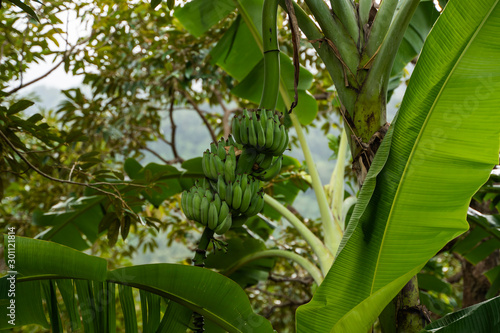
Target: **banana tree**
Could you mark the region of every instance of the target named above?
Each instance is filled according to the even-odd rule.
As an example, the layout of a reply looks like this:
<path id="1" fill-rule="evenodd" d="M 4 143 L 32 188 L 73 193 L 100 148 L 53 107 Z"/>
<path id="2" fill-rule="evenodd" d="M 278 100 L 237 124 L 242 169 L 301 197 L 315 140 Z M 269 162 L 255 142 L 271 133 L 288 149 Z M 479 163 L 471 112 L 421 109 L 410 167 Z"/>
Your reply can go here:
<path id="1" fill-rule="evenodd" d="M 341 196 L 329 204 L 301 127 L 315 118 L 316 104 L 306 90 L 312 79 L 303 69 L 297 92 L 299 103 L 290 116 L 306 159 L 321 214 L 325 238 L 321 240 L 276 200 L 266 195 L 266 204 L 278 211 L 293 224 L 318 256 L 318 265 L 289 254 L 265 251 L 251 258 L 243 258 L 242 263 L 276 254 L 302 263 L 320 285 L 310 303 L 299 308 L 297 315 L 297 332 L 367 332 L 382 310 L 440 248 L 467 229 L 466 216 L 468 203 L 474 193 L 487 179 L 492 166 L 498 162 L 500 117 L 495 108 L 500 87 L 500 69 L 496 62 L 500 55 L 500 39 L 496 34 L 500 21 L 499 0 L 450 1 L 427 37 L 398 114 L 390 127 L 386 123 L 386 101 L 392 74 L 399 74 L 403 64 L 411 60 L 402 50 L 407 30 L 420 4 L 418 0 L 395 1 L 385 0 L 378 6 L 370 0 L 348 1 L 331 1 L 331 9 L 323 0 L 306 0 L 311 16 L 295 3 L 284 1 L 279 2 L 297 21 L 300 28 L 317 51 L 336 86 L 346 131 L 342 146 L 349 142 L 359 183 L 363 185 L 347 228 L 343 230 Z M 17 259 L 19 272 L 20 300 L 36 294 L 37 302 L 20 304 L 33 309 L 21 312 L 34 315 L 21 323 L 45 323 L 40 301 L 45 294 L 53 327 L 59 327 L 54 280 L 60 278 L 65 280 L 58 288 L 71 317 L 78 317 L 73 296 L 75 287 L 82 312 L 90 313 L 99 320 L 87 316 L 83 319 L 85 328 L 90 331 L 113 326 L 115 316 L 114 307 L 99 307 L 95 301 L 98 297 L 114 302 L 114 284 L 120 285 L 120 300 L 128 331 L 136 329 L 131 286 L 140 289 L 144 327 L 151 331 L 162 331 L 169 323 L 171 332 L 184 331 L 192 311 L 203 316 L 208 331 L 226 330 L 230 332 L 271 331 L 270 323 L 252 313 L 241 289 L 222 276 L 202 268 L 167 266 L 134 267 L 108 272 L 98 261 L 42 241 L 21 240 L 17 243 L 18 252 L 28 254 Z M 227 34 L 212 51 L 213 60 L 241 83 L 233 91 L 237 96 L 258 102 L 262 86 L 251 88 L 251 83 L 264 82 L 276 88 L 281 93 L 276 107 L 282 111 L 288 110 L 291 104 L 291 60 L 277 53 L 275 45 L 266 43 L 268 27 L 275 34 L 277 24 L 267 20 L 276 15 L 277 1 L 242 0 L 217 0 L 208 5 L 206 1 L 195 0 L 175 12 L 178 19 L 195 34 L 201 34 L 236 8 L 239 15 Z M 219 294 L 228 289 L 239 298 L 233 305 Z M 400 331 L 417 332 L 424 326 L 405 327 L 399 322 L 394 322 Z M 342 172 L 337 170 L 335 189 L 341 188 Z M 282 78 L 277 80 L 276 72 L 278 60 L 282 62 Z M 88 259 L 88 270 L 75 270 L 75 263 L 85 264 Z M 483 308 L 499 306 L 497 298 Z M 2 281 L 5 291 L 9 284 L 6 276 Z M 174 324 L 174 314 L 184 319 Z M 491 311 L 477 311 L 485 318 Z M 405 304 L 418 310 L 418 303 Z M 61 261 L 54 262 L 56 252 Z M 163 296 L 166 306 L 159 301 Z M 262 20 L 265 28 L 259 29 Z"/>

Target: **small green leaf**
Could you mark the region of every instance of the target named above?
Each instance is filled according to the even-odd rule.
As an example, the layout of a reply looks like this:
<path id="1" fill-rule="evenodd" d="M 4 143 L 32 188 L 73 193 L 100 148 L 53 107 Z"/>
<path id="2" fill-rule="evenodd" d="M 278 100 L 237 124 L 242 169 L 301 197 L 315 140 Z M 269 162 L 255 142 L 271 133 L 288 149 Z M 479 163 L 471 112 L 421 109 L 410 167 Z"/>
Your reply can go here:
<path id="1" fill-rule="evenodd" d="M 21 100 L 17 102 L 10 106 L 9 110 L 7 112 L 8 115 L 11 115 L 19 112 L 24 110 L 33 105 L 34 105 L 34 102 L 26 100 Z"/>
<path id="2" fill-rule="evenodd" d="M 156 9 L 156 7 L 160 4 L 162 0 L 151 0 L 151 8 Z"/>

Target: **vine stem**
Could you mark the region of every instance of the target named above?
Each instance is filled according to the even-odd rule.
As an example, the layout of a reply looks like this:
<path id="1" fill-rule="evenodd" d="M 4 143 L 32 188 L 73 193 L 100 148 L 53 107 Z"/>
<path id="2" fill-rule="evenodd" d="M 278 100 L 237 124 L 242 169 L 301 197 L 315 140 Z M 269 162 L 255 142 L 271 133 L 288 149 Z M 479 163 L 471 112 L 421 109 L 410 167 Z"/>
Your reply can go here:
<path id="1" fill-rule="evenodd" d="M 305 258 L 295 253 L 290 251 L 280 250 L 265 250 L 263 251 L 256 252 L 242 258 L 235 263 L 231 266 L 225 271 L 224 270 L 224 275 L 228 276 L 234 272 L 241 267 L 251 262 L 262 258 L 275 257 L 280 257 L 288 259 L 294 261 L 307 271 L 318 285 L 320 285 L 324 279 L 321 272 L 315 265 Z"/>
<path id="2" fill-rule="evenodd" d="M 309 245 L 318 258 L 319 263 L 323 274 L 325 276 L 331 267 L 333 260 L 333 255 L 318 237 L 312 233 L 306 225 L 301 221 L 291 212 L 284 206 L 276 200 L 269 195 L 265 194 L 264 199 L 267 204 L 277 211 L 290 222 Z"/>

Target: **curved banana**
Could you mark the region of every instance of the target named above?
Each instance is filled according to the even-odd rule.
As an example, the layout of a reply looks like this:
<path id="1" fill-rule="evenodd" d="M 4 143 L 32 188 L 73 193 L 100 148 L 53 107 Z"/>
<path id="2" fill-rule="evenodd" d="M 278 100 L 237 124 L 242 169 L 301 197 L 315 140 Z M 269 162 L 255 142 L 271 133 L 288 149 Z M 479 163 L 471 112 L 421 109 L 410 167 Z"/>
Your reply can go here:
<path id="1" fill-rule="evenodd" d="M 212 155 L 215 162 L 215 164 L 217 175 L 222 174 L 224 174 L 225 170 L 225 164 L 221 159 L 218 154 Z M 216 179 L 219 177 L 217 176 L 218 177 L 214 179 Z"/>
<path id="2" fill-rule="evenodd" d="M 181 197 L 181 207 L 186 217 L 187 218 L 191 220 L 192 219 L 189 213 L 188 206 L 188 190 L 187 192 L 186 190 L 182 192 Z"/>
<path id="3" fill-rule="evenodd" d="M 282 155 L 285 150 L 286 150 L 288 143 L 288 134 L 284 125 L 282 125 L 280 131 L 281 138 L 279 147 L 277 148 L 276 155 Z"/>
<path id="4" fill-rule="evenodd" d="M 263 208 L 265 203 L 264 200 L 263 196 L 263 192 L 262 190 L 253 198 L 255 198 L 251 203 L 249 208 L 248 209 L 245 214 L 249 216 L 253 216 L 259 213 Z"/>
<path id="5" fill-rule="evenodd" d="M 230 180 L 230 182 L 226 183 L 226 195 L 225 200 L 227 203 L 227 204 L 231 206 L 233 197 L 233 184 Z"/>
<path id="6" fill-rule="evenodd" d="M 204 175 L 209 178 L 211 177 L 210 170 L 210 163 L 209 154 L 210 154 L 209 150 L 207 150 L 203 153 L 202 162 L 202 167 Z"/>
<path id="7" fill-rule="evenodd" d="M 216 191 L 217 191 L 219 195 L 221 200 L 225 200 L 226 196 L 226 184 L 224 180 L 222 175 L 219 175 L 217 183 L 217 186 Z"/>
<path id="8" fill-rule="evenodd" d="M 202 199 L 200 207 L 200 221 L 199 221 L 202 225 L 207 226 L 208 220 L 209 206 L 210 204 L 208 199 L 205 195 Z"/>
<path id="9" fill-rule="evenodd" d="M 271 154 L 265 154 L 265 156 L 261 163 L 258 163 L 260 169 L 267 169 L 271 166 L 274 156 Z"/>
<path id="10" fill-rule="evenodd" d="M 236 141 L 240 141 L 240 133 L 241 129 L 240 126 L 240 122 L 239 117 L 235 116 L 234 116 L 231 123 L 232 131 L 233 136 L 236 138 Z"/>
<path id="11" fill-rule="evenodd" d="M 231 213 L 229 213 L 224 220 L 214 231 L 216 234 L 221 235 L 228 231 L 231 228 L 232 224 L 232 217 Z"/>
<path id="12" fill-rule="evenodd" d="M 213 142 L 211 142 L 210 145 L 210 149 L 211 153 L 216 154 L 218 149 L 217 147 L 217 143 Z"/>
<path id="13" fill-rule="evenodd" d="M 255 115 L 254 115 L 248 119 L 248 137 L 249 145 L 253 147 L 253 148 L 257 148 L 257 136 L 255 128 L 255 121 L 254 119 Z"/>
<path id="14" fill-rule="evenodd" d="M 265 147 L 266 149 L 270 149 L 272 147 L 274 139 L 274 126 L 275 122 L 272 117 L 268 120 L 266 127 L 266 131 L 265 134 L 266 138 Z"/>
<path id="15" fill-rule="evenodd" d="M 240 141 L 236 141 L 244 145 L 248 144 L 249 141 L 248 136 L 249 136 L 248 131 L 248 116 L 246 116 L 244 115 L 241 120 L 240 125 Z"/>
<path id="16" fill-rule="evenodd" d="M 265 148 L 265 134 L 263 126 L 262 128 L 262 124 L 258 119 L 258 115 L 256 112 L 253 117 L 253 121 L 254 129 L 257 139 L 257 143 L 256 148 L 261 149 Z"/>
<path id="17" fill-rule="evenodd" d="M 268 149 L 273 153 L 271 154 L 276 155 L 275 152 L 278 149 L 281 142 L 281 132 L 280 128 L 281 124 L 278 122 L 274 122 L 273 125 L 273 143 L 271 147 Z"/>
<path id="18" fill-rule="evenodd" d="M 236 178 L 236 165 L 237 167 L 236 159 L 234 151 L 234 147 L 230 147 L 230 152 L 227 156 L 224 165 L 224 172 L 223 172 L 226 183 L 228 183 L 232 181 Z"/>
<path id="19" fill-rule="evenodd" d="M 207 225 L 210 229 L 215 230 L 218 224 L 218 215 L 217 208 L 215 204 L 215 201 L 211 201 L 209 205 L 208 220 Z"/>
<path id="20" fill-rule="evenodd" d="M 265 169 L 261 171 L 256 173 L 252 173 L 252 177 L 253 176 L 258 179 L 264 181 L 269 181 L 278 175 L 281 169 L 282 165 L 283 156 L 279 156 L 268 169 Z"/>
<path id="21" fill-rule="evenodd" d="M 233 194 L 232 205 L 231 203 L 232 208 L 237 210 L 238 209 L 240 208 L 242 200 L 242 192 L 241 187 L 239 181 L 236 181 L 233 185 Z"/>
<path id="22" fill-rule="evenodd" d="M 239 210 L 241 213 L 245 213 L 249 207 L 250 204 L 252 199 L 252 188 L 251 186 L 247 186 L 243 192 L 242 196 L 241 205 L 239 208 Z"/>
<path id="23" fill-rule="evenodd" d="M 218 225 L 222 223 L 229 213 L 230 211 L 230 209 L 228 205 L 225 201 L 223 201 L 219 210 L 218 223 Z"/>
<path id="24" fill-rule="evenodd" d="M 227 144 L 227 142 L 223 139 L 222 139 L 218 142 L 217 151 L 217 155 L 221 161 L 224 161 L 226 158 L 226 152 L 225 147 Z"/>
<path id="25" fill-rule="evenodd" d="M 214 196 L 212 191 L 208 189 L 206 191 L 205 189 L 204 197 L 205 195 L 210 203 L 213 200 Z"/>
<path id="26" fill-rule="evenodd" d="M 199 222 L 201 219 L 201 204 L 202 198 L 198 192 L 197 192 L 193 194 L 192 205 L 193 209 L 193 213 L 194 217 L 193 218 L 194 220 Z"/>
<path id="27" fill-rule="evenodd" d="M 214 153 L 210 153 L 209 155 L 210 167 L 210 179 L 215 180 L 218 178 L 217 168 L 215 163 L 215 159 L 216 155 Z"/>

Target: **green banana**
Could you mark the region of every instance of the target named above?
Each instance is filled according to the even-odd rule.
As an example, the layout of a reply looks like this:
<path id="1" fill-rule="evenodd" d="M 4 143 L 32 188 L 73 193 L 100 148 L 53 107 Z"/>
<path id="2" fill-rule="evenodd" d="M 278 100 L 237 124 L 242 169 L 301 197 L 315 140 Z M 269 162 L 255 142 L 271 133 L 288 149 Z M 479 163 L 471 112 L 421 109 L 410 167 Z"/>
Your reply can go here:
<path id="1" fill-rule="evenodd" d="M 235 135 L 233 136 L 234 135 L 229 135 L 228 138 L 228 146 L 238 147 L 242 147 L 241 146 L 235 139 L 236 137 Z M 237 140 L 239 140 L 238 138 Z"/>
<path id="2" fill-rule="evenodd" d="M 232 217 L 231 213 L 229 213 L 224 220 L 214 231 L 216 234 L 221 235 L 228 231 L 231 228 L 232 224 Z"/>
<path id="3" fill-rule="evenodd" d="M 187 192 L 186 190 L 182 192 L 181 199 L 181 207 L 185 215 L 188 219 L 191 219 L 189 215 L 188 209 L 188 205 L 187 201 L 188 197 L 188 190 Z"/>
<path id="4" fill-rule="evenodd" d="M 253 178 L 251 182 L 250 183 L 251 189 L 252 187 L 252 193 L 255 195 L 259 191 L 260 187 L 260 181 L 257 179 Z"/>
<path id="5" fill-rule="evenodd" d="M 265 135 L 266 136 L 265 141 L 266 139 L 265 147 L 266 149 L 270 149 L 272 147 L 274 138 L 274 125 L 275 123 L 273 119 L 271 118 L 270 117 L 267 123 Z"/>
<path id="6" fill-rule="evenodd" d="M 232 205 L 231 203 L 232 208 L 237 210 L 240 208 L 242 200 L 242 192 L 241 187 L 239 181 L 236 181 L 233 185 L 233 196 Z"/>
<path id="7" fill-rule="evenodd" d="M 217 168 L 215 162 L 215 157 L 216 155 L 212 153 L 211 152 L 209 156 L 210 166 L 210 177 L 208 178 L 215 180 L 218 178 L 217 173 Z"/>
<path id="8" fill-rule="evenodd" d="M 265 153 L 261 153 L 259 154 L 258 154 L 256 158 L 255 163 L 259 165 L 263 162 L 266 156 L 266 154 Z"/>
<path id="9" fill-rule="evenodd" d="M 218 154 L 212 155 L 215 162 L 215 166 L 216 168 L 217 174 L 224 174 L 225 170 L 225 165 L 223 161 L 221 159 Z M 219 177 L 215 178 L 216 179 Z"/>
<path id="10" fill-rule="evenodd" d="M 238 142 L 241 140 L 240 133 L 241 129 L 240 126 L 241 122 L 239 118 L 240 117 L 234 116 L 232 120 L 231 127 L 232 125 L 232 133 Z"/>
<path id="11" fill-rule="evenodd" d="M 263 196 L 263 192 L 262 190 L 255 196 L 254 197 L 255 199 L 251 202 L 250 206 L 246 212 L 246 215 L 251 216 L 253 216 L 259 213 L 263 208 L 265 203 L 264 200 Z"/>
<path id="12" fill-rule="evenodd" d="M 255 161 L 257 157 L 257 152 L 255 149 L 251 148 L 245 148 L 239 157 L 237 162 L 236 173 L 240 174 L 246 173 L 250 173 L 253 168 Z"/>
<path id="13" fill-rule="evenodd" d="M 268 169 L 265 169 L 261 171 L 256 173 L 252 173 L 252 176 L 263 181 L 269 181 L 278 175 L 281 169 L 282 165 L 283 156 L 279 156 Z"/>
<path id="14" fill-rule="evenodd" d="M 249 122 L 248 129 L 248 138 L 250 146 L 254 147 L 252 148 L 257 148 L 257 136 L 256 132 L 255 127 L 256 120 L 254 120 L 255 115 L 252 116 L 254 117 L 249 118 L 248 124 Z"/>
<path id="15" fill-rule="evenodd" d="M 215 204 L 215 201 L 211 201 L 209 206 L 208 221 L 207 225 L 210 229 L 215 230 L 217 226 L 218 222 L 218 215 L 217 208 Z"/>
<path id="16" fill-rule="evenodd" d="M 210 163 L 209 154 L 210 154 L 209 150 L 206 150 L 203 154 L 202 160 L 202 164 L 203 172 L 205 176 L 210 178 L 211 177 L 210 170 Z"/>
<path id="17" fill-rule="evenodd" d="M 193 213 L 194 217 L 193 218 L 194 220 L 199 222 L 201 219 L 201 204 L 202 198 L 199 193 L 195 193 L 194 192 L 192 201 Z"/>
<path id="18" fill-rule="evenodd" d="M 244 192 L 247 186 L 249 180 L 248 179 L 248 174 L 245 173 L 240 175 L 239 174 L 238 178 L 240 181 L 240 185 L 243 192 Z"/>
<path id="19" fill-rule="evenodd" d="M 230 209 L 228 205 L 225 201 L 222 201 L 219 211 L 218 221 L 218 225 L 222 223 L 229 213 L 230 211 Z"/>
<path id="20" fill-rule="evenodd" d="M 288 134 L 284 125 L 282 125 L 280 131 L 281 138 L 279 147 L 278 147 L 275 155 L 282 155 L 286 148 L 287 148 L 288 142 Z"/>
<path id="21" fill-rule="evenodd" d="M 259 120 L 264 131 L 266 130 L 268 119 L 267 115 L 267 111 L 265 110 L 259 110 Z"/>
<path id="22" fill-rule="evenodd" d="M 260 169 L 267 169 L 271 166 L 274 156 L 271 154 L 265 154 L 265 156 L 261 163 L 258 163 Z"/>
<path id="23" fill-rule="evenodd" d="M 220 197 L 218 193 L 215 193 L 214 195 L 214 199 L 213 199 L 215 203 L 217 210 L 219 210 L 221 206 L 221 204 L 222 202 Z"/>
<path id="24" fill-rule="evenodd" d="M 236 175 L 236 168 L 237 166 L 236 159 L 234 151 L 234 147 L 230 147 L 230 151 L 226 158 L 224 165 L 224 178 L 227 184 L 228 183 L 235 180 Z"/>
<path id="25" fill-rule="evenodd" d="M 244 116 L 243 116 L 240 123 L 240 141 L 237 141 L 243 145 L 247 145 L 249 141 L 248 136 L 248 117 Z"/>
<path id="26" fill-rule="evenodd" d="M 275 111 L 273 115 L 274 120 L 279 124 L 281 124 L 281 122 L 282 114 L 278 112 Z"/>
<path id="27" fill-rule="evenodd" d="M 222 175 L 219 175 L 218 178 L 216 191 L 217 191 L 219 195 L 221 200 L 225 200 L 226 196 L 226 184 L 224 180 Z"/>
<path id="28" fill-rule="evenodd" d="M 249 206 L 252 199 L 252 190 L 251 186 L 247 186 L 242 195 L 241 206 L 239 207 L 239 211 L 243 213 L 245 213 Z"/>
<path id="29" fill-rule="evenodd" d="M 278 122 L 273 122 L 273 143 L 271 147 L 269 149 L 273 155 L 276 155 L 275 152 L 278 149 L 281 142 L 281 131 L 280 126 L 282 125 Z"/>
<path id="30" fill-rule="evenodd" d="M 209 207 L 210 203 L 207 197 L 205 195 L 202 199 L 200 207 L 200 221 L 199 221 L 202 225 L 207 226 L 208 220 Z"/>
<path id="31" fill-rule="evenodd" d="M 262 125 L 263 124 L 259 121 L 255 120 L 254 126 L 257 136 L 257 147 L 260 149 L 264 149 L 265 147 L 266 140 L 264 128 Z"/>
<path id="32" fill-rule="evenodd" d="M 232 204 L 233 194 L 233 184 L 230 180 L 230 182 L 226 183 L 226 194 L 225 201 L 226 201 L 228 205 L 230 205 Z"/>
<path id="33" fill-rule="evenodd" d="M 213 200 L 214 196 L 213 192 L 211 190 L 207 189 L 206 191 L 205 189 L 204 196 L 206 196 L 209 202 Z"/>
<path id="34" fill-rule="evenodd" d="M 211 153 L 216 154 L 218 149 L 217 148 L 217 144 L 215 142 L 211 142 L 210 145 L 210 149 Z"/>
<path id="35" fill-rule="evenodd" d="M 218 144 L 218 147 L 217 154 L 220 160 L 223 161 L 226 159 L 226 153 L 225 146 L 227 145 L 225 140 L 223 139 L 221 139 Z"/>

